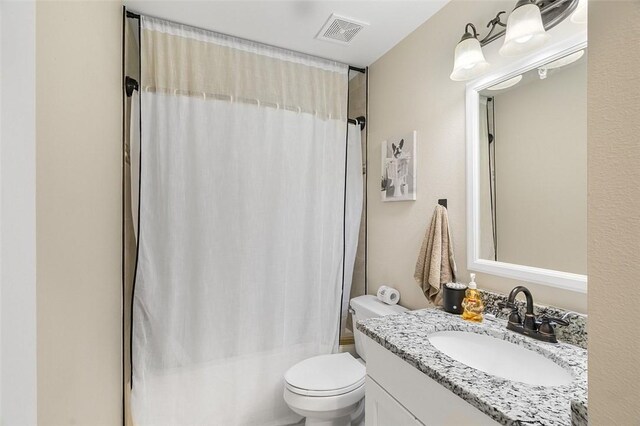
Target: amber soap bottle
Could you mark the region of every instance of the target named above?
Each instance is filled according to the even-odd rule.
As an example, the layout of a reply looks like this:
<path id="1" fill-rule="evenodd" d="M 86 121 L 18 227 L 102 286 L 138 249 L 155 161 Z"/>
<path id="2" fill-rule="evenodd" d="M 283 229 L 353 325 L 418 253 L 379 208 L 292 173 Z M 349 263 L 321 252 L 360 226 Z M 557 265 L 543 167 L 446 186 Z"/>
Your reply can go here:
<path id="1" fill-rule="evenodd" d="M 469 321 L 477 322 L 481 322 L 483 318 L 484 305 L 482 301 L 480 292 L 477 289 L 477 285 L 475 281 L 475 274 L 471 274 L 471 280 L 465 293 L 465 297 L 463 300 L 462 305 L 463 309 L 462 318 Z"/>

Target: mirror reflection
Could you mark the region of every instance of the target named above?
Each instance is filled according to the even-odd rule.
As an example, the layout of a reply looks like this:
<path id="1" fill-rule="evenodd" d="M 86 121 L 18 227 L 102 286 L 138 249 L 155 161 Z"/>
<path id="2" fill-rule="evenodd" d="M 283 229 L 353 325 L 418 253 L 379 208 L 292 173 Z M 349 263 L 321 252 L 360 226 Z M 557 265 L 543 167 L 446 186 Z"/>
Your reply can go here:
<path id="1" fill-rule="evenodd" d="M 480 258 L 484 259 L 586 275 L 587 200 L 586 75 L 586 48 L 498 83 L 480 92 L 479 113 L 480 137 Z"/>

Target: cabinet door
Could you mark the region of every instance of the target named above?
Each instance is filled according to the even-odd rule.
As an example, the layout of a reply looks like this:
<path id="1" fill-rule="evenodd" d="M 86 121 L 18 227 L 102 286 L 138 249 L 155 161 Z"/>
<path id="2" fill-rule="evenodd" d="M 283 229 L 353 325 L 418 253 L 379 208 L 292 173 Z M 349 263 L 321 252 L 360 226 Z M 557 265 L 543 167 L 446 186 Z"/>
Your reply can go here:
<path id="1" fill-rule="evenodd" d="M 373 380 L 367 375 L 366 382 L 365 410 L 365 426 L 417 426 L 422 425 L 415 417 Z"/>

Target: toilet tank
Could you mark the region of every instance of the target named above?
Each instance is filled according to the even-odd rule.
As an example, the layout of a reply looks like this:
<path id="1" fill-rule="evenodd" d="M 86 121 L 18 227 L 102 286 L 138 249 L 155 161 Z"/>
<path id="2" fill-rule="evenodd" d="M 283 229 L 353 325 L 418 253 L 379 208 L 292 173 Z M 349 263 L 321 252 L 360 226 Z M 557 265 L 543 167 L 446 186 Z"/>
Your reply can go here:
<path id="1" fill-rule="evenodd" d="M 351 299 L 350 305 L 352 316 L 355 345 L 357 354 L 366 361 L 363 339 L 367 337 L 363 333 L 357 330 L 356 322 L 372 318 L 402 313 L 409 311 L 405 308 L 398 305 L 388 305 L 378 300 L 376 296 L 370 295 L 363 295 Z"/>

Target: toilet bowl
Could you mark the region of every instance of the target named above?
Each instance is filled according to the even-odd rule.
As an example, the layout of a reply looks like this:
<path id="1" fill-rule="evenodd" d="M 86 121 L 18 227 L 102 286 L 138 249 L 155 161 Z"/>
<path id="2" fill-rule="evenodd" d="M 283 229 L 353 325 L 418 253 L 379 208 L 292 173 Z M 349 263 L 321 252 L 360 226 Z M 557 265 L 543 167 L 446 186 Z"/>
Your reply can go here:
<path id="1" fill-rule="evenodd" d="M 290 368 L 285 375 L 284 399 L 293 411 L 306 418 L 305 426 L 364 426 L 364 411 L 365 379 L 366 375 L 364 346 L 361 340 L 363 336 L 355 327 L 357 321 L 369 318 L 405 312 L 406 308 L 396 305 L 387 305 L 381 302 L 373 295 L 352 298 L 350 305 L 355 333 L 356 352 L 363 358 L 357 359 L 348 353 L 340 353 L 316 356 L 302 361 Z"/>
<path id="2" fill-rule="evenodd" d="M 364 387 L 366 372 L 364 365 L 347 352 L 338 354 L 323 355 L 307 359 L 297 364 L 286 373 L 284 399 L 292 410 L 306 418 L 306 425 L 323 426 L 348 426 L 352 424 L 352 415 L 356 413 L 363 398 L 365 391 Z"/>

